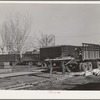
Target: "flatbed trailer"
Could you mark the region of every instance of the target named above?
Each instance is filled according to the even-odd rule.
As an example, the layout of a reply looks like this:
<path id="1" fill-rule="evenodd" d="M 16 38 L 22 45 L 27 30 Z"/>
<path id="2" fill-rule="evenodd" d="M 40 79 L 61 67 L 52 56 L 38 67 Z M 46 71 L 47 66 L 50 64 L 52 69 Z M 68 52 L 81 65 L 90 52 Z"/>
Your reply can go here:
<path id="1" fill-rule="evenodd" d="M 60 45 L 58 46 L 52 46 L 48 47 L 40 48 L 40 59 L 42 63 L 43 68 L 44 67 L 47 67 L 49 70 L 49 61 L 52 61 L 52 64 L 54 68 L 60 68 L 61 70 L 61 63 L 64 61 L 65 64 L 71 60 L 71 65 L 72 64 L 76 66 L 76 62 L 73 58 L 77 58 L 75 57 L 79 58 L 78 54 L 79 55 L 78 53 L 80 52 L 78 52 L 81 48 L 81 46 L 77 46 L 67 45 Z M 78 49 L 77 50 L 77 51 L 74 50 Z M 72 60 L 73 59 L 73 62 Z"/>

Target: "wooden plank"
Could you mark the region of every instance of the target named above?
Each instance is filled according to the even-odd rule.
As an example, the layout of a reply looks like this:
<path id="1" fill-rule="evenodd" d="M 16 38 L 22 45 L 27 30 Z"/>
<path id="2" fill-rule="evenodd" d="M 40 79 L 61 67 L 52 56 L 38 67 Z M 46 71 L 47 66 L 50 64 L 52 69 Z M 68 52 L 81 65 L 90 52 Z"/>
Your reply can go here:
<path id="1" fill-rule="evenodd" d="M 41 73 L 41 71 L 35 71 L 33 72 L 18 72 L 12 73 L 0 74 L 0 78 L 13 77 L 19 76 L 28 75 L 32 74 Z M 44 71 L 46 70 L 45 68 Z M 43 71 L 43 70 L 42 69 L 42 71 Z"/>

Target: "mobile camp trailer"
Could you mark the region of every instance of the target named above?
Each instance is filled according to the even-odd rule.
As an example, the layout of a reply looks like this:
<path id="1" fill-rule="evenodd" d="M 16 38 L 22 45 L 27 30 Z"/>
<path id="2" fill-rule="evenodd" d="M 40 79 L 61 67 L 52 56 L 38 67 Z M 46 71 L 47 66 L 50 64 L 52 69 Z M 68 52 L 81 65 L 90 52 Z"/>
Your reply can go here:
<path id="1" fill-rule="evenodd" d="M 22 53 L 22 57 L 20 54 L 1 54 L 0 56 L 0 60 L 1 64 L 3 62 L 9 62 L 11 66 L 12 65 L 16 65 L 17 64 L 24 65 L 22 64 L 27 65 L 31 65 L 35 64 L 40 61 L 39 53 L 24 53 L 23 55 Z"/>
<path id="2" fill-rule="evenodd" d="M 41 48 L 40 51 L 40 58 L 43 62 L 44 60 L 43 65 L 44 65 L 48 66 L 50 61 L 52 61 L 52 65 L 54 65 L 58 63 L 58 61 L 60 65 L 58 66 L 63 66 L 61 65 L 63 60 L 64 63 L 66 67 L 67 66 L 70 70 L 75 69 L 79 70 L 80 71 L 92 70 L 94 68 L 99 68 L 100 66 L 100 45 L 87 43 L 82 43 L 82 46 L 73 46 L 65 45 L 57 46 L 49 47 Z"/>
<path id="3" fill-rule="evenodd" d="M 30 64 L 31 62 L 31 64 L 39 62 L 41 62 L 44 67 L 44 65 L 48 66 L 49 65 L 49 61 L 52 61 L 52 65 L 55 66 L 62 66 L 62 62 L 64 62 L 65 66 L 66 66 L 71 70 L 76 69 L 80 71 L 84 71 L 93 69 L 94 68 L 100 68 L 100 45 L 96 44 L 84 43 L 82 43 L 82 46 L 63 45 L 57 46 L 53 46 L 40 48 L 40 53 L 36 54 L 32 53 L 26 53 L 22 55 L 22 57 L 18 54 L 6 54 L 0 55 L 0 62 L 10 62 L 12 64 L 17 62 L 18 63 L 22 63 L 24 62 Z"/>
<path id="4" fill-rule="evenodd" d="M 57 57 L 62 57 L 60 56 L 65 57 L 70 56 L 75 57 L 77 53 L 75 53 L 76 51 L 75 50 L 76 48 L 81 49 L 81 46 L 77 46 L 65 45 L 60 45 L 58 46 L 53 46 L 40 48 L 40 59 L 41 61 L 48 58 L 51 59 L 53 59 Z"/>

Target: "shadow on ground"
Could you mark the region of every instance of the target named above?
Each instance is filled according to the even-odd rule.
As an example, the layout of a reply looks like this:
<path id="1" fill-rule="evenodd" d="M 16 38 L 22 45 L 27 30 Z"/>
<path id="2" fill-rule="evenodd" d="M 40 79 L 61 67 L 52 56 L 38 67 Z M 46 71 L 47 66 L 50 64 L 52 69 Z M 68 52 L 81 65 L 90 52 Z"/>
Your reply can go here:
<path id="1" fill-rule="evenodd" d="M 69 90 L 100 90 L 100 83 L 87 83 L 89 84 L 79 85 L 78 86 L 71 89 Z"/>

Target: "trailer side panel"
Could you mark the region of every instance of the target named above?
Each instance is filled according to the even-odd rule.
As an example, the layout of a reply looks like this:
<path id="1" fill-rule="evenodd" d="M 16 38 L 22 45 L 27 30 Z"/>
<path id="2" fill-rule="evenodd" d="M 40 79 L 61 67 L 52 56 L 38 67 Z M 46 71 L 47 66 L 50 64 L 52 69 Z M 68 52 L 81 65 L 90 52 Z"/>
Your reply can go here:
<path id="1" fill-rule="evenodd" d="M 82 43 L 82 59 L 85 60 L 98 59 L 100 59 L 100 46 L 95 44 Z"/>
<path id="2" fill-rule="evenodd" d="M 22 57 L 21 61 L 24 62 L 31 62 L 29 61 L 34 62 L 38 62 L 39 60 L 39 54 L 23 54 Z"/>
<path id="3" fill-rule="evenodd" d="M 49 58 L 51 59 L 56 57 L 60 57 L 62 54 L 61 50 L 61 46 L 56 46 L 58 47 L 52 47 L 40 48 L 40 60 L 43 60 Z"/>
<path id="4" fill-rule="evenodd" d="M 0 62 L 19 62 L 20 60 L 20 55 L 18 54 L 3 54 L 1 55 L 0 56 Z"/>

